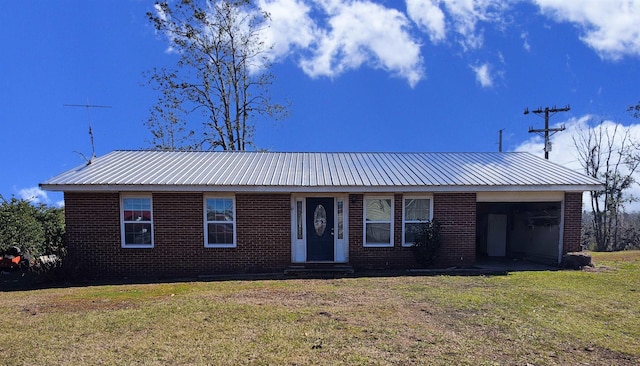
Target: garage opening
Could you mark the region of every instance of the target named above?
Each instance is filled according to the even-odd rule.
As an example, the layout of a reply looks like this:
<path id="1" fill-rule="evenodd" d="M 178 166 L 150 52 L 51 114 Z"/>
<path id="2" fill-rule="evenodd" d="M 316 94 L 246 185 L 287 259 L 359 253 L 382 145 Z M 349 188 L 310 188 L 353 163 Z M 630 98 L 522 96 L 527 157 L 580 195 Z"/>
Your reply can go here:
<path id="1" fill-rule="evenodd" d="M 547 263 L 558 263 L 560 242 L 561 202 L 483 202 L 477 204 L 476 249 L 478 258 L 487 257 L 499 257 L 530 260 Z"/>

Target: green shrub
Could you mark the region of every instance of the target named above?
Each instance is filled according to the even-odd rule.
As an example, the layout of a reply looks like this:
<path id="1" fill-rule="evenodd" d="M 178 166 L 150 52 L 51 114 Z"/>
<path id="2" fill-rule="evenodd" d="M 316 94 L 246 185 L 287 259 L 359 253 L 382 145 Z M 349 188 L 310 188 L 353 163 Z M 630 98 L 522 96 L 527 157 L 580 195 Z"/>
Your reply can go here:
<path id="1" fill-rule="evenodd" d="M 434 220 L 430 221 L 427 221 L 420 225 L 417 233 L 416 234 L 413 248 L 416 259 L 418 263 L 424 266 L 430 266 L 436 263 L 442 242 L 442 236 L 439 222 Z"/>

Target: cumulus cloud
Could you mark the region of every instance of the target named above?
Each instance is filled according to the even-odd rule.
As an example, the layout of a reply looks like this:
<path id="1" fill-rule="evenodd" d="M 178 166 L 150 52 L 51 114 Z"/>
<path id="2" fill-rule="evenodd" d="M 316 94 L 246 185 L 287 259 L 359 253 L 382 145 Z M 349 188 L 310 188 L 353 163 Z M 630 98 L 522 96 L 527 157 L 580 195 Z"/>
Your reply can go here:
<path id="1" fill-rule="evenodd" d="M 581 40 L 600 54 L 601 57 L 616 60 L 627 55 L 640 55 L 640 0 L 610 0 L 606 1 L 596 0 L 533 0 L 542 9 L 543 13 L 561 22 L 568 22 L 576 24 L 582 31 Z"/>
<path id="2" fill-rule="evenodd" d="M 275 59 L 286 57 L 294 48 L 305 49 L 309 47 L 315 42 L 318 35 L 318 30 L 316 25 L 310 16 L 311 7 L 302 0 L 258 0 L 258 6 L 263 10 L 270 14 L 271 21 L 268 27 L 264 28 L 263 35 L 263 39 L 267 45 L 273 46 L 272 53 L 272 58 Z"/>
<path id="3" fill-rule="evenodd" d="M 420 28 L 426 31 L 431 41 L 435 43 L 444 40 L 446 35 L 445 20 L 445 14 L 438 5 L 439 0 L 406 0 L 407 9 L 407 13 L 410 19 L 414 21 Z"/>
<path id="4" fill-rule="evenodd" d="M 318 2 L 327 17 L 326 28 L 322 28 L 319 32 L 310 57 L 305 57 L 300 63 L 303 70 L 312 77 L 324 76 L 335 77 L 350 69 L 356 69 L 363 65 L 384 70 L 392 74 L 405 79 L 413 88 L 423 77 L 423 63 L 419 44 L 409 33 L 409 21 L 401 12 L 367 1 L 351 1 L 329 0 Z"/>
<path id="5" fill-rule="evenodd" d="M 551 135 L 552 149 L 549 154 L 549 160 L 579 172 L 584 173 L 573 138 L 596 127 L 598 123 L 602 123 L 603 128 L 611 135 L 617 126 L 619 134 L 623 129 L 629 129 L 630 136 L 636 141 L 640 141 L 640 125 L 623 126 L 622 124 L 612 121 L 604 121 L 596 120 L 594 116 L 587 115 L 579 118 L 573 118 L 565 122 L 552 126 L 554 129 L 564 124 L 567 130 Z M 515 147 L 514 151 L 529 152 L 538 156 L 544 157 L 544 141 L 542 137 L 534 134 L 532 137 Z M 627 192 L 634 197 L 640 198 L 640 184 L 637 183 Z M 625 207 L 630 211 L 640 211 L 640 202 L 634 202 Z M 590 209 L 590 198 L 588 193 L 583 196 L 583 209 Z M 615 144 L 619 147 L 619 139 Z"/>
<path id="6" fill-rule="evenodd" d="M 471 68 L 474 72 L 476 76 L 476 80 L 483 88 L 492 87 L 494 82 L 491 73 L 490 65 L 486 63 L 479 65 L 471 66 Z"/>

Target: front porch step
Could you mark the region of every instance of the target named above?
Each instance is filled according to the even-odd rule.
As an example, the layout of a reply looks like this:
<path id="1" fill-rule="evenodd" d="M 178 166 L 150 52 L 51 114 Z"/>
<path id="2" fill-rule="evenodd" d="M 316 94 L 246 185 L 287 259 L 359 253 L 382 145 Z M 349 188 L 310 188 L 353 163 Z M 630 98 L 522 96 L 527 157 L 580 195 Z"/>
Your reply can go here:
<path id="1" fill-rule="evenodd" d="M 289 275 L 310 274 L 314 275 L 331 274 L 333 275 L 340 274 L 346 275 L 355 273 L 353 267 L 347 264 L 319 263 L 309 263 L 305 264 L 292 265 L 286 268 L 284 272 L 285 275 Z"/>

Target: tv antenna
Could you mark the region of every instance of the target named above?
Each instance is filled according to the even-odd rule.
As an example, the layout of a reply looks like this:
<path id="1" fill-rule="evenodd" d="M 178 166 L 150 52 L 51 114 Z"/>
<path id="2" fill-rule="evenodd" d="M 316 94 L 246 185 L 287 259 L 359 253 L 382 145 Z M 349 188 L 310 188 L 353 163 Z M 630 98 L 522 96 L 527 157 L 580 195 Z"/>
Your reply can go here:
<path id="1" fill-rule="evenodd" d="M 95 152 L 94 137 L 92 129 L 91 117 L 90 110 L 92 108 L 111 108 L 111 106 L 103 105 L 95 105 L 89 104 L 88 97 L 86 104 L 63 104 L 64 107 L 82 107 L 86 108 L 88 120 L 88 125 L 89 127 L 88 132 L 90 137 L 91 147 L 91 158 L 87 159 L 87 157 L 83 154 L 81 152 L 75 151 L 74 152 L 80 155 L 87 161 L 87 165 L 91 164 L 94 158 L 96 157 Z"/>

